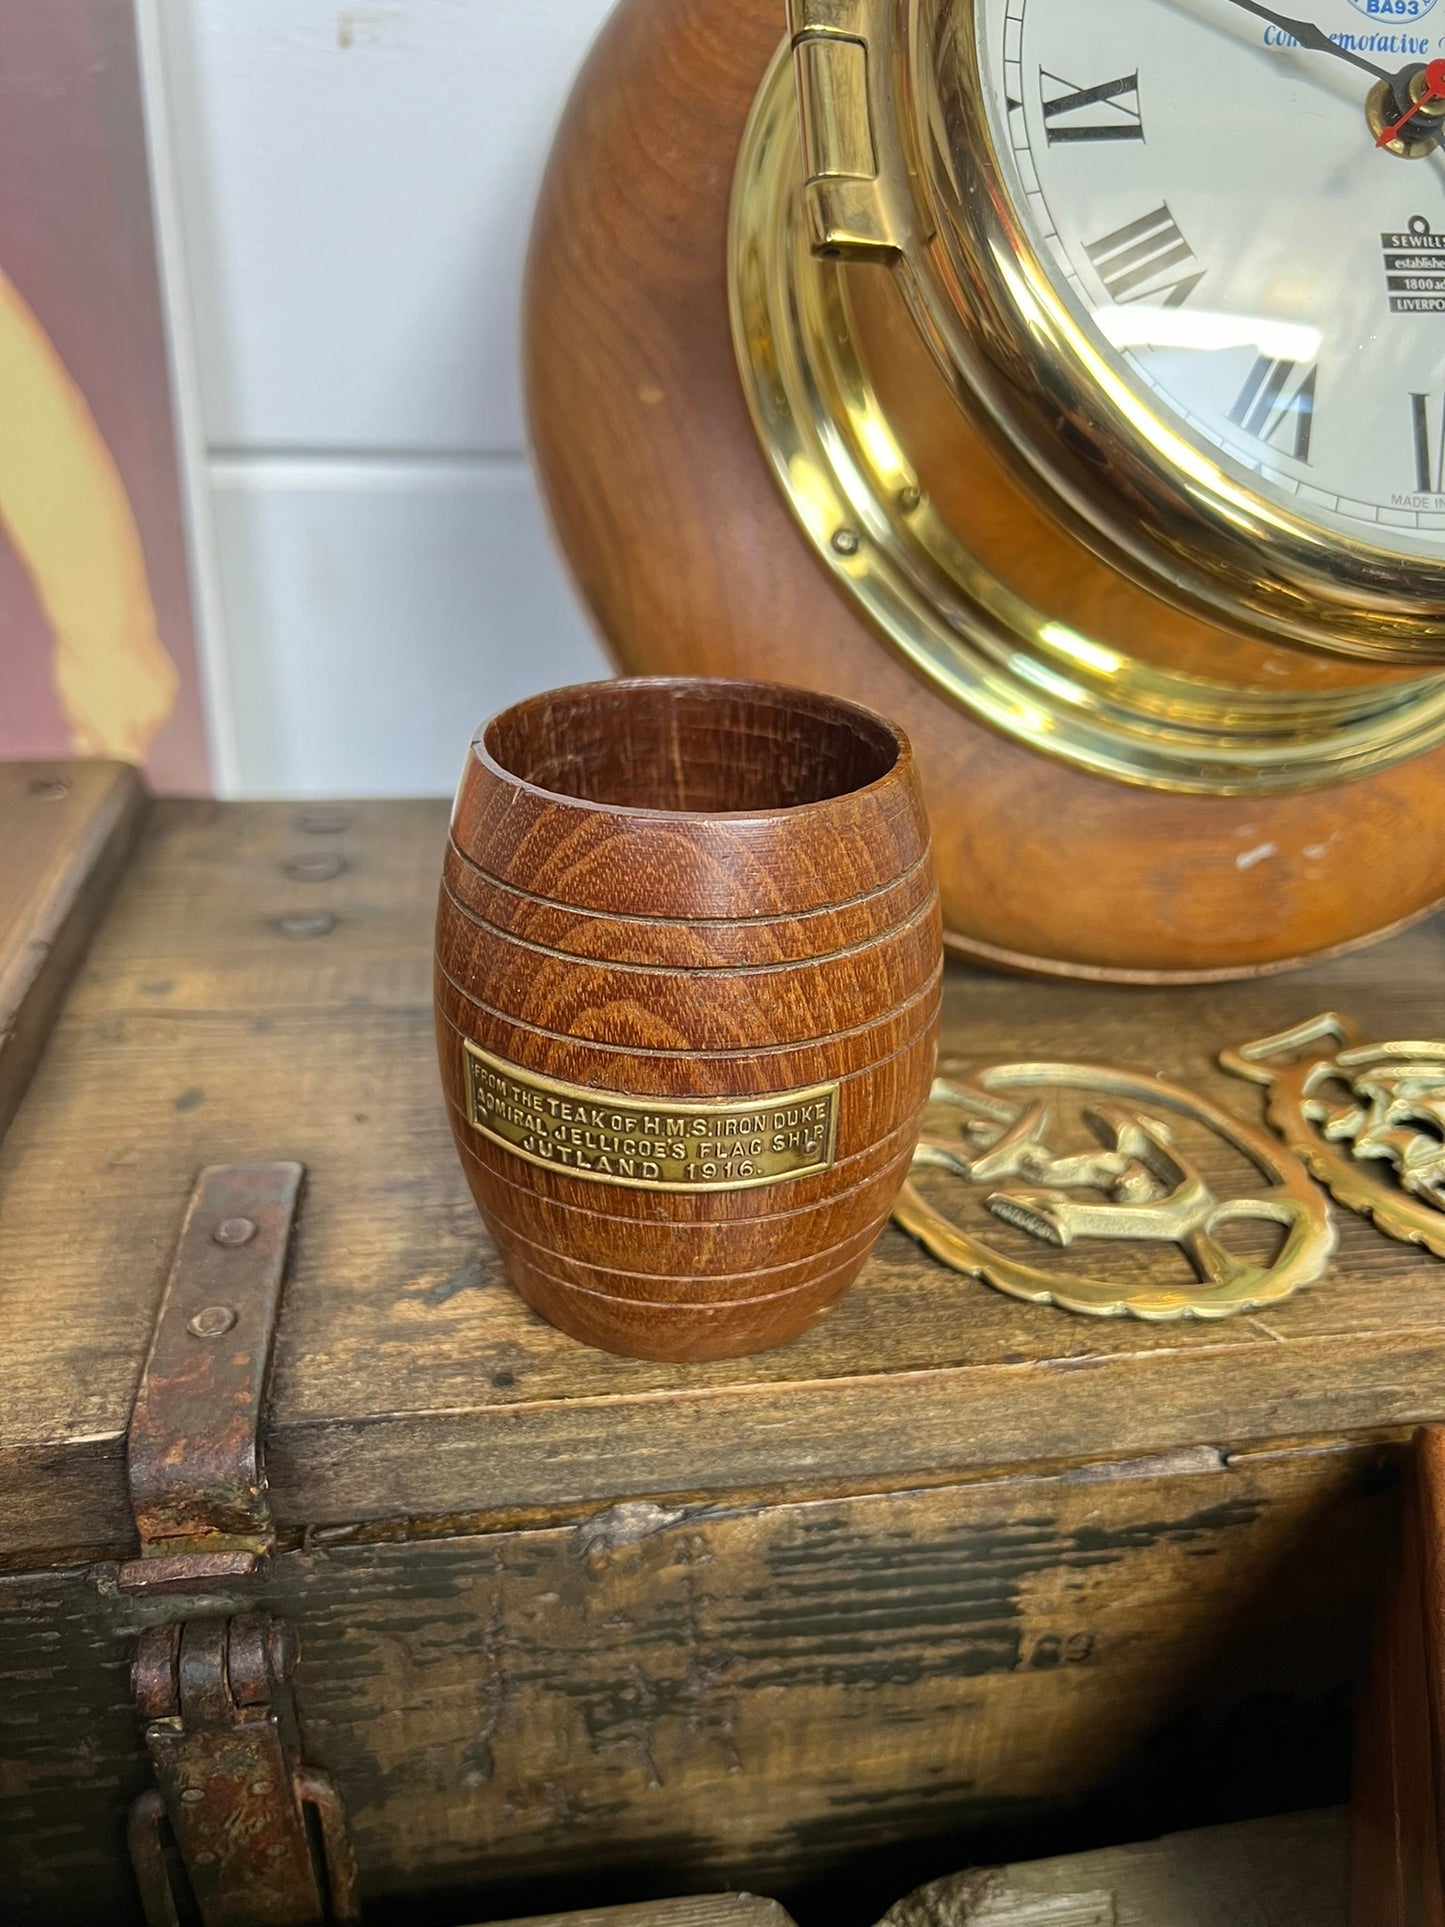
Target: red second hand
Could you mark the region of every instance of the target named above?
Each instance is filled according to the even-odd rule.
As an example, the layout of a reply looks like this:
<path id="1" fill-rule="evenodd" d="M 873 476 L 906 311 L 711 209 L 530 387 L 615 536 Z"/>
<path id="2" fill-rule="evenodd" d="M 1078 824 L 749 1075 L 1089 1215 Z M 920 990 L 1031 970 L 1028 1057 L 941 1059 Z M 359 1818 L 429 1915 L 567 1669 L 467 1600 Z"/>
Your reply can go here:
<path id="1" fill-rule="evenodd" d="M 1438 59 L 1429 63 L 1425 70 L 1426 90 L 1421 97 L 1399 121 L 1384 130 L 1377 139 L 1377 147 L 1384 147 L 1397 138 L 1403 130 L 1429 102 L 1445 99 L 1445 59 Z"/>

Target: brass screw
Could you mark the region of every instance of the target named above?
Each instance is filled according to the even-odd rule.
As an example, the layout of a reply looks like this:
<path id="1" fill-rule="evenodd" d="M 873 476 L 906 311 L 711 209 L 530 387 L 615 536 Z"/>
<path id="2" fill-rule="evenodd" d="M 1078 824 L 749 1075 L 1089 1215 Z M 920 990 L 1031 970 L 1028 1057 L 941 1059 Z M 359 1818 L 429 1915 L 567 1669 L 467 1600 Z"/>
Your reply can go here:
<path id="1" fill-rule="evenodd" d="M 213 1232 L 213 1241 L 222 1246 L 237 1247 L 247 1244 L 256 1236 L 258 1227 L 254 1220 L 244 1217 L 234 1217 L 220 1222 Z"/>
<path id="2" fill-rule="evenodd" d="M 837 530 L 833 535 L 831 545 L 837 554 L 844 556 L 852 556 L 858 553 L 861 545 L 858 533 L 853 529 L 845 527 Z"/>

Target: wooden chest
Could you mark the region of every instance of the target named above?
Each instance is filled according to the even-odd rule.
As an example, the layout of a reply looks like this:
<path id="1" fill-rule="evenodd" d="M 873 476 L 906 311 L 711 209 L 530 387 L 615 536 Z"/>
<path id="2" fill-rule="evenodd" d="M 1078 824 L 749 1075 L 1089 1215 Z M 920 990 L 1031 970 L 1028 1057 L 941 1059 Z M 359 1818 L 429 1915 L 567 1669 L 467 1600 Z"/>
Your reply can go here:
<path id="1" fill-rule="evenodd" d="M 1339 1212 L 1339 1251 L 1325 1280 L 1268 1314 L 1215 1325 L 1090 1321 L 1014 1301 L 944 1269 L 891 1229 L 854 1292 L 810 1337 L 753 1361 L 680 1369 L 589 1352 L 546 1328 L 511 1292 L 487 1246 L 451 1147 L 431 1045 L 430 934 L 447 812 L 434 802 L 315 807 L 165 803 L 146 808 L 132 855 L 21 1096 L 40 1011 L 81 942 L 89 896 L 42 863 L 8 906 L 13 923 L 48 903 L 45 943 L 8 940 L 14 1115 L 0 1147 L 0 1903 L 7 1921 L 141 1920 L 126 1818 L 156 1783 L 158 1744 L 136 1704 L 132 1664 L 156 1629 L 266 1614 L 290 1631 L 300 1753 L 344 1808 L 368 1919 L 468 1920 L 732 1885 L 779 1896 L 803 1924 L 862 1925 L 932 1873 L 1341 1799 L 1347 1789 L 1350 1711 L 1391 1518 L 1397 1446 L 1418 1421 L 1445 1418 L 1445 1266 Z M 273 1529 L 270 1555 L 157 1597 L 125 1580 L 140 1544 L 125 1439 L 188 1203 L 202 1168 L 286 1160 L 306 1167 L 261 1431 Z M 1028 983 L 952 968 L 944 998 L 947 1056 L 1054 1056 L 1139 1065 L 1192 1084 L 1241 1117 L 1259 1118 L 1261 1094 L 1216 1069 L 1215 1051 L 1335 1006 L 1383 1037 L 1445 1031 L 1445 929 L 1436 926 L 1291 979 L 1156 993 Z M 129 806 L 112 773 L 84 803 L 73 839 L 117 862 Z M 32 848 L 31 791 L 11 785 L 4 848 Z"/>

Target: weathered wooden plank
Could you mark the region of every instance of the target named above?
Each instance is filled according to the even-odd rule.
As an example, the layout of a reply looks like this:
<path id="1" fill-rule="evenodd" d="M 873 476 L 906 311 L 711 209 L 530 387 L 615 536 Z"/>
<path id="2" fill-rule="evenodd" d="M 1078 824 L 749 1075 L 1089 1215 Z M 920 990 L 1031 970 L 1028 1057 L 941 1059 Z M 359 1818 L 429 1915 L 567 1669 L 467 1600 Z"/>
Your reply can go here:
<path id="1" fill-rule="evenodd" d="M 1445 1431 L 1432 1427 L 1411 1443 L 1391 1573 L 1378 1609 L 1370 1675 L 1359 1722 L 1352 1801 L 1350 1927 L 1438 1927 L 1445 1918 L 1445 1858 L 1441 1851 L 1442 1714 L 1445 1704 Z"/>
<path id="2" fill-rule="evenodd" d="M 369 1903 L 457 1892 L 471 1918 L 584 1898 L 734 1886 L 788 1896 L 797 1882 L 924 1839 L 934 1842 L 917 1878 L 969 1860 L 971 1829 L 1094 1794 L 1147 1830 L 1270 1799 L 1311 1804 L 1342 1796 L 1348 1768 L 1348 1691 L 1360 1668 L 1393 1505 L 1377 1453 L 1344 1448 L 1224 1468 L 1210 1461 L 772 1506 L 614 1506 L 571 1525 L 389 1544 L 338 1531 L 280 1556 L 244 1597 L 284 1614 L 301 1641 L 296 1692 L 308 1757 L 334 1779 L 347 1805 Z M 0 1579 L 0 1876 L 16 1922 L 129 1921 L 120 1819 L 148 1773 L 126 1681 L 137 1626 L 168 1610 L 119 1598 L 112 1566 Z M 867 1927 L 880 1906 L 848 1892 L 825 1912 L 790 1909 L 810 1926 Z"/>
<path id="3" fill-rule="evenodd" d="M 590 1353 L 542 1325 L 507 1288 L 472 1207 L 448 1137 L 430 1039 L 429 931 L 446 823 L 439 804 L 368 804 L 324 809 L 163 803 L 151 810 L 140 848 L 58 1024 L 50 1050 L 0 1152 L 0 1355 L 7 1391 L 0 1415 L 0 1558 L 120 1542 L 127 1530 L 119 1447 L 186 1196 L 203 1164 L 283 1156 L 305 1160 L 311 1176 L 277 1350 L 268 1453 L 280 1516 L 294 1525 L 581 1504 L 613 1498 L 947 1478 L 1003 1467 L 1374 1432 L 1445 1416 L 1445 1267 L 1342 1213 L 1340 1254 L 1326 1280 L 1266 1317 L 1210 1327 L 1090 1322 L 1011 1301 L 941 1269 L 895 1231 L 886 1234 L 858 1287 L 814 1334 L 778 1352 L 740 1363 L 671 1369 Z M 1260 1095 L 1214 1068 L 1213 1051 L 1336 1003 L 1382 1031 L 1430 1034 L 1445 1026 L 1445 924 L 1286 981 L 1194 991 L 1124 992 L 949 972 L 945 1021 L 947 1054 L 1047 1054 L 1132 1062 L 1193 1083 L 1240 1116 L 1259 1116 Z"/>
<path id="4" fill-rule="evenodd" d="M 53 1018 L 132 845 L 145 793 L 136 771 L 119 763 L 0 763 L 0 1052 L 0 1139 L 4 1136 L 45 1045 Z"/>
<path id="5" fill-rule="evenodd" d="M 498 1927 L 793 1927 L 789 1917 L 776 1902 L 748 1895 L 728 1895 L 637 1904 L 623 1907 L 530 1917 L 498 1924 Z"/>
<path id="6" fill-rule="evenodd" d="M 1334 1810 L 1184 1833 L 1156 1841 L 1005 1868 L 976 1871 L 930 1885 L 892 1909 L 878 1927 L 1261 1927 L 1346 1927 L 1347 1818 Z"/>

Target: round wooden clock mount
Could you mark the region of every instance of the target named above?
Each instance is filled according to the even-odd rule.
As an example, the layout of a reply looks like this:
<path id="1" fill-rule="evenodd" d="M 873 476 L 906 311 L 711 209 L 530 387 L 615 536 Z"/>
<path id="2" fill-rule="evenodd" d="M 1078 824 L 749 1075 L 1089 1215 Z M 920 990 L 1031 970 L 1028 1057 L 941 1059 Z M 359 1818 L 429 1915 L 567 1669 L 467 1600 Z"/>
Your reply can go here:
<path id="1" fill-rule="evenodd" d="M 1118 981 L 1198 981 L 1276 969 L 1359 942 L 1422 914 L 1445 896 L 1445 240 L 1444 164 L 1424 61 L 1389 72 L 1330 37 L 1345 0 L 1313 0 L 1314 32 L 1284 34 L 1241 0 L 1113 0 L 1102 10 L 1051 0 L 796 0 L 787 23 L 776 0 L 622 0 L 586 64 L 561 126 L 536 220 L 527 293 L 528 390 L 535 456 L 558 536 L 611 653 L 631 673 L 765 676 L 861 699 L 900 721 L 913 740 L 929 801 L 950 943 L 960 954 L 1011 967 Z"/>

